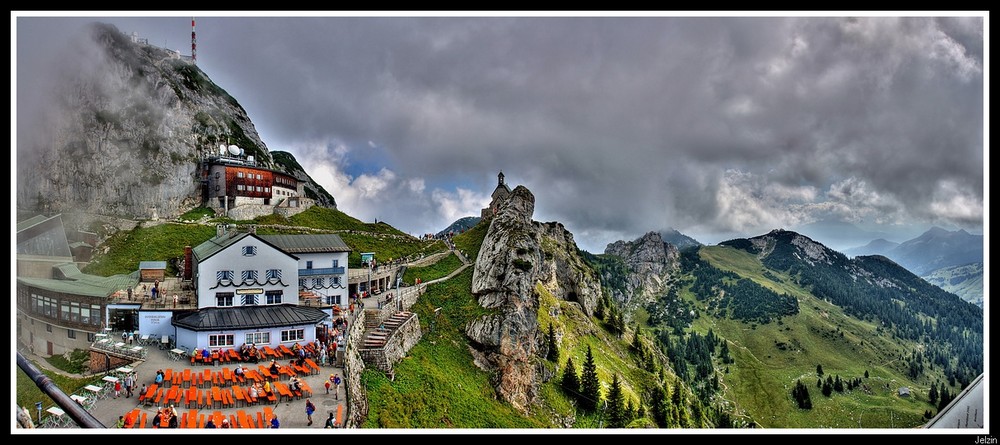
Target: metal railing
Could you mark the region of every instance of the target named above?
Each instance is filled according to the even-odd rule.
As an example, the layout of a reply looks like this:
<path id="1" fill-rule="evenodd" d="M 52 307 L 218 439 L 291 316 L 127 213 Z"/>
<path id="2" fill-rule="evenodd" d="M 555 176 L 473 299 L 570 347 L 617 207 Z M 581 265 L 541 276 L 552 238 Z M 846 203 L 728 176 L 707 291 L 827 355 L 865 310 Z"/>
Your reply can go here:
<path id="1" fill-rule="evenodd" d="M 43 373 L 19 352 L 17 352 L 17 365 L 39 388 L 42 392 L 52 399 L 76 424 L 82 428 L 107 428 L 101 422 L 57 386 L 52 379 Z"/>

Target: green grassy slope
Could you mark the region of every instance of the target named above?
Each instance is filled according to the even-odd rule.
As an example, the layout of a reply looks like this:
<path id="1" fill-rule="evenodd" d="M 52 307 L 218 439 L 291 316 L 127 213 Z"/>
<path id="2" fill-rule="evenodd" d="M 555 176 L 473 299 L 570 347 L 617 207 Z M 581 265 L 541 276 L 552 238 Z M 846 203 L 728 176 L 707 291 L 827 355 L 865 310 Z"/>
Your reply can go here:
<path id="1" fill-rule="evenodd" d="M 697 303 L 704 314 L 692 324 L 695 330 L 704 334 L 709 329 L 730 342 L 730 350 L 736 361 L 721 378 L 724 389 L 723 396 L 763 426 L 771 428 L 826 428 L 913 427 L 921 424 L 923 411 L 932 407 L 925 402 L 934 371 L 913 381 L 905 373 L 905 362 L 898 358 L 919 346 L 878 332 L 875 324 L 847 316 L 840 308 L 815 297 L 783 274 L 767 270 L 753 254 L 727 247 L 703 247 L 700 257 L 718 268 L 734 272 L 776 292 L 790 294 L 799 300 L 800 313 L 763 325 L 751 324 L 708 316 L 702 303 Z M 867 370 L 871 377 L 862 381 L 870 390 L 858 389 L 825 397 L 816 386 L 816 364 L 821 364 L 826 375 L 838 375 L 843 379 L 862 377 Z M 798 409 L 789 393 L 799 378 L 809 388 L 813 407 L 810 411 Z M 907 399 L 896 396 L 900 386 L 910 387 L 914 396 Z M 696 302 L 692 295 L 682 291 L 681 296 Z"/>
<path id="2" fill-rule="evenodd" d="M 430 265 L 422 267 L 408 267 L 405 272 L 403 278 L 403 282 L 408 285 L 414 285 L 415 279 L 419 278 L 422 282 L 426 282 L 446 276 L 462 266 L 462 262 L 456 255 L 450 254 Z"/>
<path id="3" fill-rule="evenodd" d="M 440 241 L 425 241 L 409 236 L 385 223 L 364 223 L 337 210 L 315 206 L 291 218 L 269 215 L 240 223 L 258 224 L 258 234 L 301 233 L 337 233 L 352 250 L 349 256 L 349 267 L 356 268 L 361 266 L 360 252 L 375 252 L 378 260 L 386 260 L 421 254 L 427 255 L 446 250 L 445 244 Z M 176 259 L 183 256 L 183 250 L 185 245 L 196 246 L 213 237 L 216 232 L 214 224 L 189 224 L 167 223 L 149 227 L 142 227 L 114 234 L 95 250 L 94 260 L 84 268 L 84 272 L 99 275 L 127 274 L 137 270 L 139 261 Z M 168 260 L 168 274 L 177 274 L 172 265 Z M 295 227 L 320 230 L 302 230 Z"/>

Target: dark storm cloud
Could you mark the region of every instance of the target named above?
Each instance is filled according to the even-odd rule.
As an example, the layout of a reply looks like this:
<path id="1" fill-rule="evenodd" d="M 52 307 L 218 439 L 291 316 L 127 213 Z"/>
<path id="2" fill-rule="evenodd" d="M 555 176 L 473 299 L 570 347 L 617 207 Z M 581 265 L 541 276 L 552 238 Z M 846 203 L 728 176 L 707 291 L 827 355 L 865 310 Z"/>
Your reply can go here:
<path id="1" fill-rule="evenodd" d="M 588 250 L 601 251 L 607 242 L 670 226 L 703 234 L 764 231 L 829 218 L 920 223 L 947 222 L 981 230 L 983 214 L 983 20 L 977 17 L 602 18 L 491 17 L 487 18 L 327 18 L 199 17 L 199 65 L 246 108 L 269 148 L 291 151 L 324 172 L 319 177 L 348 212 L 367 219 L 378 216 L 414 233 L 437 231 L 462 214 L 476 214 L 494 187 L 496 170 L 503 170 L 512 184 L 524 183 L 536 194 L 536 219 L 562 220 Z M 187 29 L 178 29 L 176 46 L 183 47 Z"/>

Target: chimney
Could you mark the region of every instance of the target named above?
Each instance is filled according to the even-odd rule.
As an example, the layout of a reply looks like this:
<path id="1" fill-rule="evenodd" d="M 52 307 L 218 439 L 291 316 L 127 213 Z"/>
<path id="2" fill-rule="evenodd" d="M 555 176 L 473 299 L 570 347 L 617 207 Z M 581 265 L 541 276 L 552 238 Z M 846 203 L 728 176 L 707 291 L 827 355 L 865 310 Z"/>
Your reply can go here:
<path id="1" fill-rule="evenodd" d="M 183 280 L 188 281 L 192 279 L 193 257 L 192 246 L 185 246 L 184 253 Z"/>

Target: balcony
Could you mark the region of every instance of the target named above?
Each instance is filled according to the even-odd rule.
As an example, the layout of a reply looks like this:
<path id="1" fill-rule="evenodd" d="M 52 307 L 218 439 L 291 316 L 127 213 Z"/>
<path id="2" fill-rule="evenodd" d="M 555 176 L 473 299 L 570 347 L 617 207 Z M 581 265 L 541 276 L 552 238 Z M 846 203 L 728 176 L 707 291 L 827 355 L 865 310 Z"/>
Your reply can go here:
<path id="1" fill-rule="evenodd" d="M 299 277 L 305 277 L 327 275 L 341 275 L 345 273 L 345 267 L 331 267 L 329 268 L 299 269 L 298 272 Z"/>

